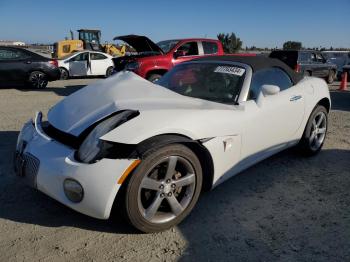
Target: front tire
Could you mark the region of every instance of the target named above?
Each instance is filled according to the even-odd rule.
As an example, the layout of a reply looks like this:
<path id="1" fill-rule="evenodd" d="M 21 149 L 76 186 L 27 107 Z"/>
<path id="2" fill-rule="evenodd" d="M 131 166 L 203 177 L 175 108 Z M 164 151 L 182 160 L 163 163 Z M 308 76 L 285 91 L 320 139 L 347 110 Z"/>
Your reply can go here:
<path id="1" fill-rule="evenodd" d="M 131 224 L 139 230 L 146 233 L 163 231 L 170 228 L 179 223 L 188 215 L 195 205 L 201 192 L 202 182 L 202 171 L 200 163 L 196 155 L 190 149 L 183 145 L 179 144 L 173 144 L 146 152 L 141 163 L 133 173 L 126 185 L 124 204 L 124 214 Z"/>
<path id="2" fill-rule="evenodd" d="M 43 89 L 47 86 L 48 82 L 46 74 L 40 71 L 35 71 L 31 72 L 28 79 L 28 83 L 30 84 L 31 88 L 36 89 Z"/>
<path id="3" fill-rule="evenodd" d="M 303 134 L 303 136 L 298 145 L 298 147 L 301 153 L 307 156 L 311 156 L 317 154 L 321 149 L 324 143 L 326 136 L 328 125 L 328 113 L 325 107 L 318 104 L 311 114 Z"/>
<path id="4" fill-rule="evenodd" d="M 152 74 L 148 76 L 147 79 L 149 81 L 153 83 L 157 82 L 162 76 L 163 75 L 157 74 Z"/>

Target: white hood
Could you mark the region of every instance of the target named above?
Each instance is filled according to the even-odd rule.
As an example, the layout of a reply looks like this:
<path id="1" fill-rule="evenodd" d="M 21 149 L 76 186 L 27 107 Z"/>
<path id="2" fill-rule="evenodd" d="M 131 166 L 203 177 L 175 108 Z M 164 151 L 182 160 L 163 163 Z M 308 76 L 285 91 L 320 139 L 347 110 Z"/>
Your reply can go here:
<path id="1" fill-rule="evenodd" d="M 196 109 L 201 110 L 216 109 L 223 110 L 228 109 L 232 110 L 231 106 L 194 98 L 183 96 L 158 85 L 153 84 L 131 72 L 121 72 L 105 80 L 99 81 L 80 90 L 67 97 L 51 108 L 48 114 L 48 120 L 54 127 L 62 131 L 77 136 L 88 127 L 97 121 L 117 111 L 125 109 L 131 109 L 140 111 L 155 110 L 177 110 Z"/>

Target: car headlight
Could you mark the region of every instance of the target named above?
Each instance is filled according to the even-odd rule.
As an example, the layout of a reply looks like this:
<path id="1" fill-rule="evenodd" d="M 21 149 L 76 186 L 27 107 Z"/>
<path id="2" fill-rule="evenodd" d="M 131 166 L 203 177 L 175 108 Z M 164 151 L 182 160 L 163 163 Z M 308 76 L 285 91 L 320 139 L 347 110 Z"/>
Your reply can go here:
<path id="1" fill-rule="evenodd" d="M 107 133 L 117 126 L 127 121 L 131 117 L 136 115 L 137 111 L 127 110 L 129 111 L 123 111 L 103 121 L 96 126 L 92 130 L 88 135 L 80 146 L 78 151 L 77 156 L 79 160 L 85 163 L 92 163 L 99 159 L 101 159 L 106 149 L 104 147 L 106 144 L 99 138 Z"/>
<path id="2" fill-rule="evenodd" d="M 139 69 L 140 65 L 140 63 L 136 62 L 131 62 L 127 64 L 126 63 L 125 69 L 130 71 L 134 71 L 138 69 Z"/>

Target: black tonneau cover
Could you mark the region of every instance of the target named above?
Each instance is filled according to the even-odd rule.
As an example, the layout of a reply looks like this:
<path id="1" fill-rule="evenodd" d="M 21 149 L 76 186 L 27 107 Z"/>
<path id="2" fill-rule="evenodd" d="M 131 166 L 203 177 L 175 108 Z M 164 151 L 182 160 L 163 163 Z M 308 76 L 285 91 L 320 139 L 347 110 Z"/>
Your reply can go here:
<path id="1" fill-rule="evenodd" d="M 249 65 L 252 68 L 253 72 L 261 69 L 275 67 L 281 68 L 283 70 L 289 75 L 295 85 L 296 84 L 303 78 L 303 75 L 294 71 L 287 65 L 278 59 L 271 58 L 260 56 L 235 56 L 226 55 L 222 56 L 211 56 L 195 59 L 190 61 L 221 61 L 236 62 Z"/>

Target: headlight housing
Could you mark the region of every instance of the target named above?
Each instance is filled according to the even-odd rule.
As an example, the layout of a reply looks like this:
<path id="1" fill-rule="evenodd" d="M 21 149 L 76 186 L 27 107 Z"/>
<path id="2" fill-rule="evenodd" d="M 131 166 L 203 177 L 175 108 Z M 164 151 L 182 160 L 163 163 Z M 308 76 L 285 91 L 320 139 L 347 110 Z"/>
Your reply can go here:
<path id="1" fill-rule="evenodd" d="M 77 159 L 85 163 L 91 163 L 95 162 L 103 157 L 106 151 L 110 145 L 105 143 L 99 138 L 107 133 L 117 126 L 125 122 L 131 118 L 131 117 L 136 116 L 137 111 L 128 110 L 120 112 L 116 115 L 112 116 L 96 125 L 88 135 L 80 146 L 77 152 Z"/>
<path id="2" fill-rule="evenodd" d="M 140 63 L 135 61 L 133 62 L 127 63 L 125 67 L 125 69 L 130 71 L 134 71 L 138 69 L 139 69 L 140 65 Z"/>
<path id="3" fill-rule="evenodd" d="M 33 131 L 34 129 L 32 120 L 28 120 L 24 125 L 21 131 L 18 136 L 16 146 L 16 150 L 19 151 L 20 151 L 24 148 L 20 148 L 22 147 L 24 142 L 28 142 L 32 140 L 34 133 Z"/>

